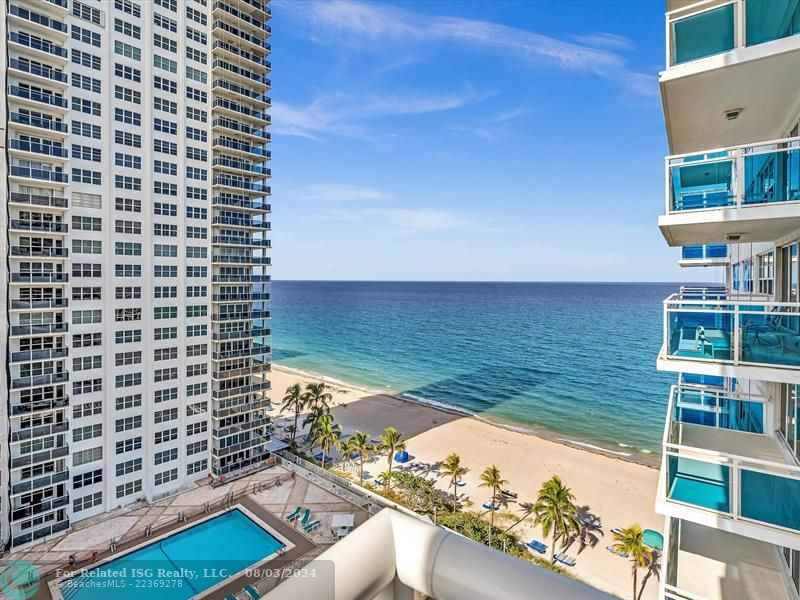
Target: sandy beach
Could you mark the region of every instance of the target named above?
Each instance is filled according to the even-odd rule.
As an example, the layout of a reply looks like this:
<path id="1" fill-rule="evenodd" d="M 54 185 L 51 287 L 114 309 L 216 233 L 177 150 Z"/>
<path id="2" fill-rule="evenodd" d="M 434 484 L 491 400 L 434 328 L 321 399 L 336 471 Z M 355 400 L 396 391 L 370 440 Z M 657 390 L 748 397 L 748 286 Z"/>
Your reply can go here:
<path id="1" fill-rule="evenodd" d="M 630 562 L 605 550 L 612 542 L 611 529 L 636 524 L 662 532 L 664 521 L 654 510 L 658 471 L 652 467 L 619 459 L 494 425 L 478 418 L 458 414 L 380 393 L 375 393 L 327 380 L 333 394 L 332 413 L 346 435 L 358 430 L 377 436 L 387 426 L 395 426 L 408 441 L 408 450 L 413 462 L 436 464 L 451 452 L 456 452 L 470 471 L 463 478 L 466 485 L 459 489 L 473 502 L 469 510 L 482 511 L 481 505 L 491 497 L 490 490 L 478 487 L 479 474 L 486 466 L 497 465 L 510 490 L 517 492 L 519 501 L 534 501 L 540 484 L 554 474 L 559 475 L 575 494 L 578 505 L 599 518 L 602 525 L 595 533 L 596 542 L 583 548 L 576 542 L 565 551 L 578 560 L 573 572 L 587 583 L 624 598 L 629 598 L 631 593 Z M 279 413 L 281 399 L 286 388 L 295 383 L 305 384 L 319 379 L 288 369 L 273 365 L 272 381 L 273 419 L 284 425 L 292 422 L 293 412 Z M 537 539 L 549 544 L 539 530 L 526 521 L 512 529 L 526 542 Z M 642 596 L 643 600 L 657 598 L 658 580 L 650 576 Z M 375 476 L 387 468 L 384 456 L 364 468 Z M 445 490 L 448 482 L 433 470 L 426 474 Z M 498 512 L 522 515 L 520 507 L 512 502 Z M 495 524 L 509 526 L 514 520 L 498 520 Z"/>

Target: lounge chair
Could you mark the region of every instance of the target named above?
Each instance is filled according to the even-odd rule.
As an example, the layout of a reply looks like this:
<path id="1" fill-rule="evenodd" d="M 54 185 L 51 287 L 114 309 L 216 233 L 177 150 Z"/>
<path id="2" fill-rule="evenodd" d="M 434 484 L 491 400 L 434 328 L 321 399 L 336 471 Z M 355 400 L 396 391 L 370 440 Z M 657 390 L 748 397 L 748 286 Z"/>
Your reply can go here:
<path id="1" fill-rule="evenodd" d="M 497 510 L 500 508 L 500 504 L 501 503 L 497 502 L 492 503 L 491 501 L 486 501 L 482 506 L 484 509 L 489 510 Z"/>
<path id="2" fill-rule="evenodd" d="M 289 515 L 286 518 L 287 521 L 291 522 L 297 519 L 299 516 L 302 510 L 302 506 L 297 506 L 295 510 Z"/>
<path id="3" fill-rule="evenodd" d="M 245 584 L 242 589 L 254 600 L 260 600 L 261 596 L 254 586 L 250 584 Z"/>
<path id="4" fill-rule="evenodd" d="M 311 513 L 310 509 L 306 508 L 300 523 L 303 526 L 307 525 L 311 515 Z"/>
<path id="5" fill-rule="evenodd" d="M 611 531 L 612 534 L 620 534 L 622 533 L 622 529 L 618 527 L 614 528 Z"/>
<path id="6" fill-rule="evenodd" d="M 532 540 L 530 543 L 526 544 L 527 547 L 536 552 L 540 554 L 544 554 L 547 550 L 548 546 L 545 544 L 537 540 Z"/>
<path id="7" fill-rule="evenodd" d="M 555 560 L 569 567 L 575 566 L 576 560 L 565 553 L 559 553 L 554 556 Z"/>
<path id="8" fill-rule="evenodd" d="M 229 594 L 225 596 L 225 600 L 237 600 L 236 596 L 232 594 Z"/>
<path id="9" fill-rule="evenodd" d="M 580 519 L 581 523 L 588 527 L 599 529 L 601 528 L 601 522 L 599 518 L 594 518 L 587 516 L 585 516 Z"/>
<path id="10" fill-rule="evenodd" d="M 630 554 L 620 551 L 616 550 L 613 546 L 607 546 L 606 549 L 610 552 L 614 554 L 623 558 L 628 558 Z"/>
<path id="11" fill-rule="evenodd" d="M 320 520 L 316 520 L 304 526 L 304 528 L 305 532 L 309 533 L 320 526 L 321 524 Z"/>

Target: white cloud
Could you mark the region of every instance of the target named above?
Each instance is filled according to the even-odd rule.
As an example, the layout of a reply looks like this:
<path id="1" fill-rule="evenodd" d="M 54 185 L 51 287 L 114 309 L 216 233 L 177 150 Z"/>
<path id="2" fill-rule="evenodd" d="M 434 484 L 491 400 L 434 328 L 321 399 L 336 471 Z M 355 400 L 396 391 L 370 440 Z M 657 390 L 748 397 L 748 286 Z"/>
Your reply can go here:
<path id="1" fill-rule="evenodd" d="M 387 199 L 389 196 L 377 188 L 350 184 L 326 183 L 308 185 L 295 189 L 286 191 L 286 196 L 303 200 L 310 200 L 336 203 L 340 202 L 361 201 L 375 201 Z"/>
<path id="2" fill-rule="evenodd" d="M 438 95 L 426 95 L 418 93 L 394 94 L 390 95 L 370 94 L 359 95 L 338 93 L 320 96 L 306 106 L 294 106 L 281 102 L 273 102 L 271 113 L 273 125 L 271 130 L 275 134 L 292 135 L 318 140 L 329 134 L 360 139 L 369 139 L 370 135 L 363 122 L 377 117 L 420 114 L 452 110 L 481 101 L 490 96 L 491 92 L 478 93 L 468 86 L 461 91 Z"/>
<path id="3" fill-rule="evenodd" d="M 569 71 L 589 73 L 619 81 L 628 92 L 648 96 L 655 94 L 655 86 L 643 85 L 638 81 L 646 76 L 655 81 L 654 77 L 629 70 L 625 59 L 614 51 L 630 47 L 631 41 L 615 34 L 597 33 L 577 38 L 581 43 L 570 42 L 530 31 L 493 22 L 456 17 L 423 15 L 391 6 L 346 0 L 291 2 L 283 0 L 274 4 L 312 28 L 315 39 L 321 40 L 326 38 L 338 44 L 377 43 L 383 45 L 392 41 L 406 45 L 416 42 L 438 42 L 461 43 L 472 49 L 480 49 L 499 52 L 527 62 L 543 64 Z M 637 84 L 629 85 L 632 75 Z"/>

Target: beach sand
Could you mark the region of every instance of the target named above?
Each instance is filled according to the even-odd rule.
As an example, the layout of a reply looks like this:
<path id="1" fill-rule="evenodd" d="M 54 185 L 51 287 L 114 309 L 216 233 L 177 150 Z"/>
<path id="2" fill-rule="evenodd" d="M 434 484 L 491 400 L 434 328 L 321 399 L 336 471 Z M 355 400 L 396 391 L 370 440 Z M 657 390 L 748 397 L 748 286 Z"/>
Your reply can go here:
<path id="1" fill-rule="evenodd" d="M 438 463 L 450 452 L 456 452 L 469 470 L 460 489 L 473 502 L 469 510 L 484 512 L 481 505 L 492 497 L 488 489 L 478 487 L 480 473 L 486 466 L 497 465 L 504 479 L 509 481 L 507 488 L 517 493 L 519 501 L 534 501 L 540 484 L 554 474 L 559 475 L 575 495 L 577 504 L 601 519 L 602 529 L 596 532 L 596 544 L 581 549 L 577 542 L 564 551 L 577 559 L 577 565 L 570 570 L 587 583 L 623 598 L 631 596 L 631 573 L 630 562 L 607 551 L 605 547 L 613 543 L 611 529 L 636 524 L 662 532 L 665 520 L 653 511 L 659 471 L 651 467 L 611 457 L 491 424 L 481 419 L 439 409 L 388 395 L 370 392 L 327 380 L 333 394 L 332 413 L 346 436 L 356 429 L 377 437 L 386 426 L 395 426 L 408 441 L 407 449 L 413 462 Z M 271 415 L 285 425 L 291 423 L 293 412 L 278 413 L 284 390 L 292 384 L 319 381 L 310 376 L 274 365 L 271 376 L 274 408 Z M 535 538 L 549 545 L 551 541 L 526 521 L 511 529 L 526 543 Z M 498 519 L 504 512 L 521 516 L 522 512 L 517 503 L 510 503 L 497 513 L 496 526 L 509 526 L 515 521 Z M 658 579 L 649 576 L 642 600 L 657 599 Z M 386 469 L 386 457 L 382 456 L 364 468 L 375 476 Z M 437 488 L 446 489 L 449 482 L 443 476 L 437 480 Z M 438 476 L 434 470 L 427 474 L 432 479 Z M 556 551 L 562 551 L 560 541 Z M 645 573 L 640 571 L 640 582 Z"/>

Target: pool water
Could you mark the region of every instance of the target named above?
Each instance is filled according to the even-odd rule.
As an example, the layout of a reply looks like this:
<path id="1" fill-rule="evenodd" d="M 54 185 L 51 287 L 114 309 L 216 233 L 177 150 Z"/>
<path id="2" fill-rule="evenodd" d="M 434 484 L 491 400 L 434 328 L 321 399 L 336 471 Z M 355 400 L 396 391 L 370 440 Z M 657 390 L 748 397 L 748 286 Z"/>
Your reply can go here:
<path id="1" fill-rule="evenodd" d="M 63 585 L 62 592 L 65 600 L 99 600 L 112 597 L 116 600 L 133 600 L 145 597 L 149 600 L 186 600 L 269 556 L 285 546 L 240 510 L 235 509 L 146 546 L 78 576 Z"/>

